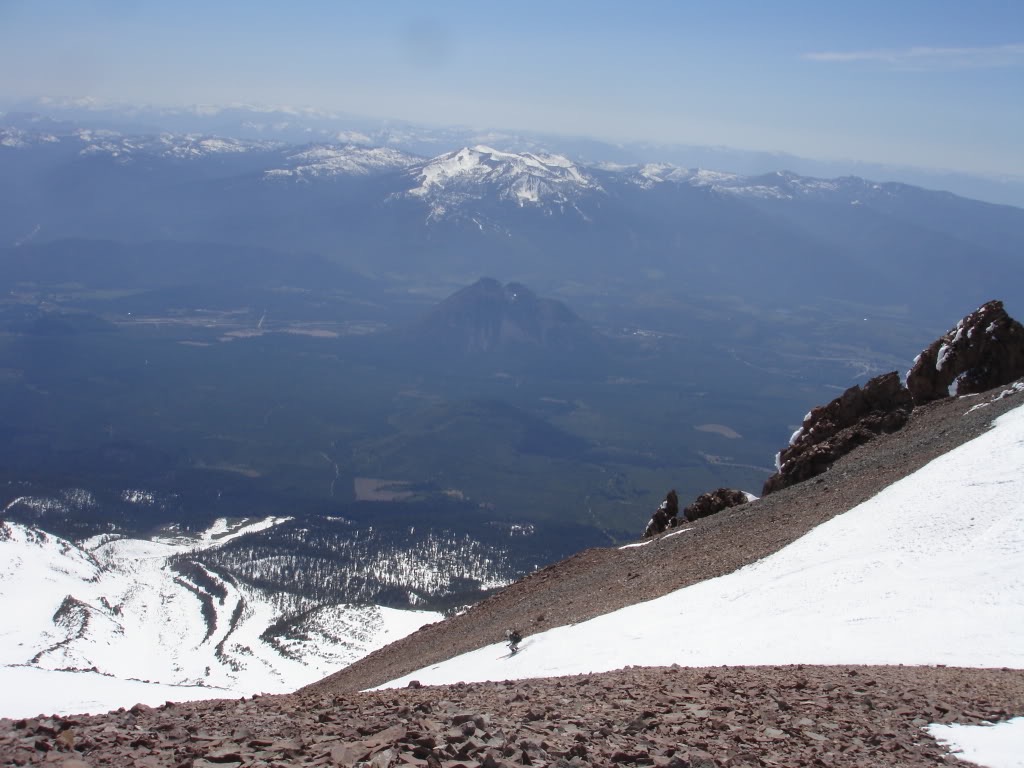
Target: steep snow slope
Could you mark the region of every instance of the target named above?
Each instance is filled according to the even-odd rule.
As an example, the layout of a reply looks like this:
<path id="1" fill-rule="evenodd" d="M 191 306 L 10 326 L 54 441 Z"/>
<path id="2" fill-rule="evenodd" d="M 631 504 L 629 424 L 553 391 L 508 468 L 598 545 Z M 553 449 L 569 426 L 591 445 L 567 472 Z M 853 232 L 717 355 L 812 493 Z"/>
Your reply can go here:
<path id="1" fill-rule="evenodd" d="M 281 517 L 230 526 L 223 519 L 199 536 L 146 540 L 94 537 L 79 545 L 16 523 L 0 523 L 0 611 L 16 620 L 5 621 L 0 630 L 0 692 L 0 714 L 28 714 L 17 691 L 31 671 L 49 670 L 55 674 L 35 675 L 34 690 L 58 684 L 48 702 L 47 711 L 81 711 L 81 706 L 111 708 L 145 698 L 144 691 L 126 688 L 124 680 L 161 684 L 150 693 L 158 700 L 288 691 L 314 680 L 440 617 L 435 613 L 392 610 L 374 606 L 309 606 L 299 633 L 288 634 L 275 625 L 283 613 L 283 599 L 218 574 L 180 556 L 192 549 L 213 547 L 284 521 Z M 83 691 L 84 699 L 71 700 L 60 690 L 70 685 Z M 182 690 L 169 694 L 167 686 L 204 686 L 206 691 Z M 72 676 L 73 682 L 59 681 L 58 671 Z M 131 689 L 133 700 L 119 699 Z"/>
<path id="2" fill-rule="evenodd" d="M 427 684 L 564 675 L 617 669 L 627 665 L 738 665 L 804 663 L 831 664 L 941 664 L 1024 667 L 1024 473 L 1024 407 L 1018 407 L 997 419 L 995 429 L 943 456 L 864 503 L 826 523 L 774 555 L 731 574 L 584 622 L 528 637 L 521 654 L 507 659 L 499 643 L 410 674 L 386 685 L 399 686 L 415 679 Z"/>

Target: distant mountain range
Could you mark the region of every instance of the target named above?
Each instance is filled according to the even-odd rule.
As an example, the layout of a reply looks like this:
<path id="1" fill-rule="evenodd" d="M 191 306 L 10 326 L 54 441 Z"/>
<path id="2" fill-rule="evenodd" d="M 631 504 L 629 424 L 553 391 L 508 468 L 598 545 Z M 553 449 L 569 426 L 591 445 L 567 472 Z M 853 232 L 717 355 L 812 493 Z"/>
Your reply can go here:
<path id="1" fill-rule="evenodd" d="M 550 293 L 570 283 L 598 293 L 615 286 L 686 296 L 729 295 L 760 306 L 853 301 L 876 306 L 902 306 L 922 318 L 946 318 L 955 299 L 968 308 L 998 294 L 1011 303 L 1024 297 L 1006 286 L 1024 286 L 1024 210 L 980 202 L 899 183 L 877 183 L 858 177 L 822 179 L 782 171 L 752 176 L 658 164 L 583 164 L 549 152 L 510 152 L 483 145 L 466 146 L 426 159 L 395 148 L 348 143 L 286 144 L 282 142 L 167 133 L 136 136 L 96 129 L 11 120 L 0 131 L 0 240 L 10 245 L 43 244 L 70 237 L 127 241 L 180 240 L 318 253 L 359 272 L 398 281 L 464 284 L 491 273 Z"/>
<path id="2" fill-rule="evenodd" d="M 677 166 L 719 169 L 742 175 L 759 175 L 785 169 L 804 176 L 831 177 L 855 175 L 886 181 L 898 180 L 930 189 L 945 190 L 981 200 L 1024 207 L 1024 178 L 1007 176 L 985 176 L 953 171 L 857 161 L 814 159 L 781 152 L 745 150 L 727 147 L 637 141 L 611 142 L 585 137 L 531 132 L 415 124 L 403 120 L 366 118 L 333 110 L 302 107 L 243 104 L 164 107 L 112 103 L 87 98 L 58 100 L 44 98 L 1 106 L 0 120 L 31 131 L 43 129 L 55 132 L 79 125 L 138 135 L 166 131 L 179 134 L 226 136 L 288 144 L 335 143 L 375 147 L 389 147 L 419 156 L 433 157 L 446 151 L 482 144 L 513 153 L 563 154 L 584 165 L 670 163 Z"/>

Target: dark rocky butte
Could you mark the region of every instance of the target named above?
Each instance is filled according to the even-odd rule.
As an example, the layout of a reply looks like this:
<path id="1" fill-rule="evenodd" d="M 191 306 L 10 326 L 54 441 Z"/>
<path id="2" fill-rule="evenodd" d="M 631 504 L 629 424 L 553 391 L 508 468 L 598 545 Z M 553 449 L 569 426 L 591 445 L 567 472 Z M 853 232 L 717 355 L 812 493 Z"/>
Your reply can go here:
<path id="1" fill-rule="evenodd" d="M 482 278 L 475 283 L 454 293 L 431 310 L 415 329 L 414 336 L 420 342 L 446 347 L 466 355 L 478 355 L 504 350 L 540 350 L 556 352 L 582 352 L 599 348 L 603 342 L 600 334 L 560 301 L 539 297 L 523 284 L 512 282 L 505 285 L 491 278 Z"/>

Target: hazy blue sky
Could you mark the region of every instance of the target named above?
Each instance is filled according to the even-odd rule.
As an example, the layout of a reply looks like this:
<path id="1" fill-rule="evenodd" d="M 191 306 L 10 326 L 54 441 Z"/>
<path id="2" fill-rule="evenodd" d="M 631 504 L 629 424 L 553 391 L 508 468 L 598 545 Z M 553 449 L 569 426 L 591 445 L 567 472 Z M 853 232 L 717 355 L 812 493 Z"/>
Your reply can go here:
<path id="1" fill-rule="evenodd" d="M 839 158 L 1024 175 L 1024 4 L 1023 0 L 946 2 L 939 0 L 628 2 L 325 2 L 69 0 L 0 0 L 0 99 L 85 96 L 162 105 L 244 102 L 326 107 L 360 114 L 477 127 L 533 129 L 611 138 L 633 138 L 785 151 L 812 157 Z"/>

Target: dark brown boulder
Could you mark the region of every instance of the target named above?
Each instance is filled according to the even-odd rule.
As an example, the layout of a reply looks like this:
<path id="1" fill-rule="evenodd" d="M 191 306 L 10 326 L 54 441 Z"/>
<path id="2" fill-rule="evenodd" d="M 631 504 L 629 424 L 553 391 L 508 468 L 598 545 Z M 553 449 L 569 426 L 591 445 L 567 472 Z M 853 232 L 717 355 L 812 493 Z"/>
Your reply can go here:
<path id="1" fill-rule="evenodd" d="M 916 405 L 954 395 L 978 393 L 1011 382 L 1024 375 L 1024 326 L 1009 316 L 1000 301 L 990 301 L 962 319 L 956 326 L 934 342 L 917 357 L 907 377 L 907 385 Z"/>
<path id="2" fill-rule="evenodd" d="M 779 453 L 776 463 L 778 471 L 766 481 L 761 494 L 765 495 L 818 475 L 827 470 L 837 459 L 880 434 L 897 431 L 906 423 L 914 404 L 909 391 L 902 385 L 895 371 L 871 379 L 863 387 L 853 386 L 827 405 L 814 408 L 805 418 L 801 427 L 791 438 L 790 445 Z"/>
<path id="3" fill-rule="evenodd" d="M 643 534 L 644 539 L 661 533 L 677 524 L 677 516 L 679 509 L 677 492 L 673 489 L 667 494 L 665 499 L 655 511 Z"/>
<path id="4" fill-rule="evenodd" d="M 747 494 L 741 491 L 724 488 L 720 488 L 714 491 L 702 494 L 684 508 L 684 515 L 687 521 L 693 521 L 719 512 L 724 509 L 746 503 L 749 500 Z"/>

